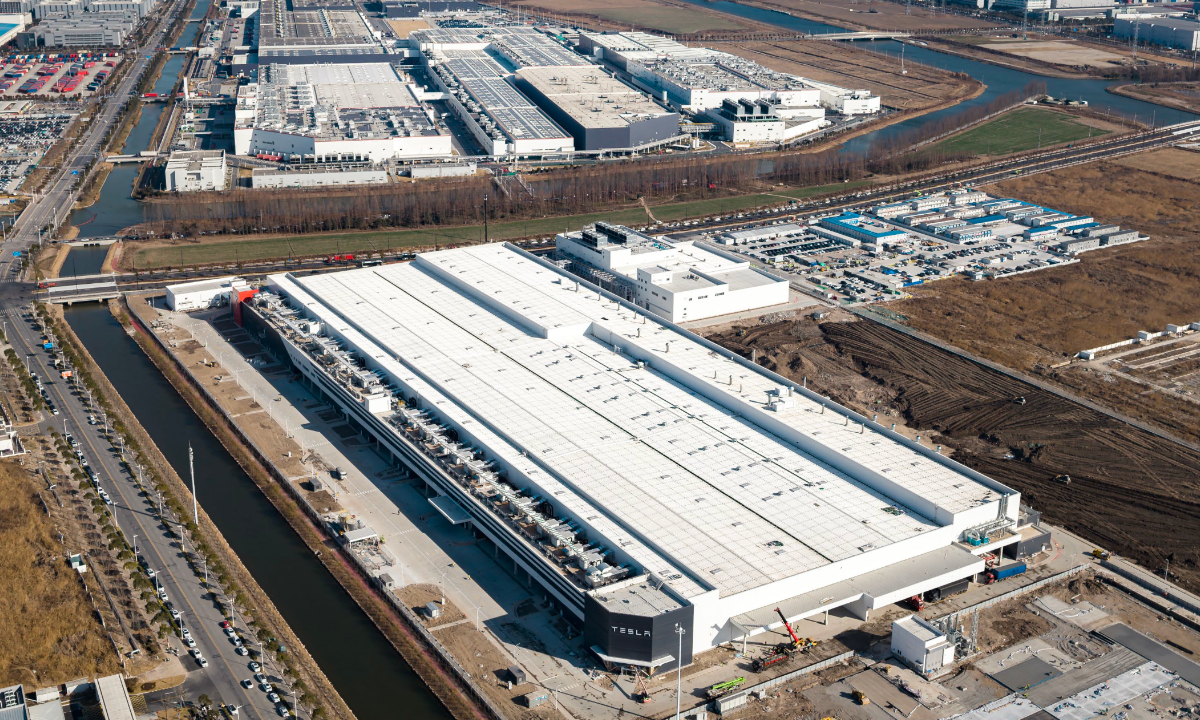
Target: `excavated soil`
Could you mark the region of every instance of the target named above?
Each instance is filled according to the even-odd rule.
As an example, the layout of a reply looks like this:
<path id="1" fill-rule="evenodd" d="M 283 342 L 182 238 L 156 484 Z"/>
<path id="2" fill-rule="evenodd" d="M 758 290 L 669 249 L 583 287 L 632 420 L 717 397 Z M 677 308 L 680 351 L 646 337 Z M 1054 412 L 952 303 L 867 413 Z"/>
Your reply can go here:
<path id="1" fill-rule="evenodd" d="M 1092 539 L 1146 567 L 1161 568 L 1168 557 L 1174 580 L 1194 590 L 1200 589 L 1200 461 L 1199 453 L 875 323 L 864 321 L 815 323 L 808 319 L 725 329 L 710 338 L 748 357 L 754 352 L 759 363 L 801 382 L 807 376 L 809 386 L 861 411 L 887 416 L 890 409 L 933 442 L 954 448 L 956 459 L 1020 491 L 1025 502 L 1042 511 L 1047 520 Z M 1054 481 L 1061 473 L 1071 476 L 1069 484 Z"/>

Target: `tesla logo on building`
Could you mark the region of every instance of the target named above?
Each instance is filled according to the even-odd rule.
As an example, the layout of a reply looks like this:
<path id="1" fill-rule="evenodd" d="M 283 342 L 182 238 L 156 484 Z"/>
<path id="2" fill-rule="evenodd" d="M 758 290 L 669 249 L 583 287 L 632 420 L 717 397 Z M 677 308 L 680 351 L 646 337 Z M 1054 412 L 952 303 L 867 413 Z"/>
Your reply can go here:
<path id="1" fill-rule="evenodd" d="M 651 635 L 650 631 L 630 628 L 624 628 L 617 626 L 611 626 L 614 634 L 623 634 L 644 637 L 648 637 Z"/>

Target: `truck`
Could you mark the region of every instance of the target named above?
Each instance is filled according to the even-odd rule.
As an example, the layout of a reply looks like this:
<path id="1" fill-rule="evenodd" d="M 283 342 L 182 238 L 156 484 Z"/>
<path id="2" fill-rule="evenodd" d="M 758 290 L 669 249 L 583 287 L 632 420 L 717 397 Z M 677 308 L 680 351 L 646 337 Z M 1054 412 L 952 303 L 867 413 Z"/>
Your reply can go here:
<path id="1" fill-rule="evenodd" d="M 708 699 L 712 700 L 727 694 L 735 690 L 746 682 L 746 677 L 738 677 L 728 681 L 714 684 L 707 689 L 706 694 Z"/>
<path id="2" fill-rule="evenodd" d="M 54 346 L 53 342 L 51 341 L 45 341 L 43 344 L 43 348 L 46 350 L 53 350 Z"/>
<path id="3" fill-rule="evenodd" d="M 752 664 L 753 672 L 761 672 L 771 666 L 790 659 L 796 654 L 807 652 L 818 644 L 810 638 L 800 638 L 796 636 L 792 627 L 780 609 L 776 607 L 775 612 L 779 615 L 792 641 L 780 643 L 763 655 L 755 659 Z"/>
<path id="4" fill-rule="evenodd" d="M 356 257 L 352 254 L 339 254 L 328 256 L 325 261 L 325 264 L 329 265 L 333 264 L 353 262 Z"/>
<path id="5" fill-rule="evenodd" d="M 1024 562 L 1012 564 L 1006 566 L 992 569 L 987 572 L 987 584 L 1002 580 L 1022 574 L 1027 571 L 1027 566 Z"/>

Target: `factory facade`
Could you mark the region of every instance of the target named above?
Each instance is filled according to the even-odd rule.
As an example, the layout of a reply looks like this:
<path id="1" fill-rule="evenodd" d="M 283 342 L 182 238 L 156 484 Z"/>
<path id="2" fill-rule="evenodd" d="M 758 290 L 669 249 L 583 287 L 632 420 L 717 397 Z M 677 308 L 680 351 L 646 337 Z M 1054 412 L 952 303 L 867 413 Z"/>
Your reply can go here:
<path id="1" fill-rule="evenodd" d="M 664 669 L 691 662 L 693 655 L 777 626 L 776 607 L 791 621 L 841 607 L 863 619 L 876 608 L 983 572 L 983 554 L 1018 541 L 1018 493 L 878 424 L 611 294 L 590 287 L 554 265 L 507 245 L 494 244 L 420 254 L 414 262 L 305 277 L 270 275 L 266 291 L 244 304 L 243 319 L 279 356 L 292 362 L 306 385 L 335 404 L 388 455 L 407 466 L 438 495 L 434 508 L 450 508 L 502 552 L 583 628 L 590 649 L 608 665 Z M 676 624 L 685 631 L 683 655 L 677 653 Z"/>
<path id="2" fill-rule="evenodd" d="M 754 268 L 748 262 L 707 250 L 689 241 L 672 241 L 651 237 L 625 227 L 600 222 L 579 232 L 561 233 L 556 238 L 556 248 L 560 256 L 571 259 L 576 273 L 589 278 L 634 302 L 638 306 L 674 322 L 692 321 L 756 309 L 785 305 L 789 299 L 789 285 L 787 281 Z"/>

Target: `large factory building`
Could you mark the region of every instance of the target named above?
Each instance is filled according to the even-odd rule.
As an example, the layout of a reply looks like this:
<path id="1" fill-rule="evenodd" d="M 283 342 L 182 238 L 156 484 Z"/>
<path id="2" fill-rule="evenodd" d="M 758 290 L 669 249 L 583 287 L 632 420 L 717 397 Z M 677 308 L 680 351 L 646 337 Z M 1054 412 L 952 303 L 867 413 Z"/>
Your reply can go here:
<path id="1" fill-rule="evenodd" d="M 408 466 L 438 496 L 431 503 L 468 524 L 580 625 L 592 651 L 610 666 L 669 669 L 723 642 L 739 640 L 779 624 L 776 607 L 792 620 L 839 608 L 865 619 L 873 609 L 982 573 L 983 555 L 1017 541 L 1018 493 L 872 421 L 616 297 L 580 282 L 556 266 L 508 245 L 492 244 L 421 254 L 414 262 L 311 276 L 274 275 L 242 317 L 276 352 L 290 359 L 306 384 L 335 404 L 388 455 Z M 684 630 L 682 655 L 675 628 Z"/>
<path id="2" fill-rule="evenodd" d="M 595 66 L 571 66 L 567 67 L 529 67 L 516 72 L 516 86 L 573 136 L 577 150 L 634 149 L 644 148 L 680 137 L 680 116 L 663 108 L 646 98 L 644 94 L 620 82 Z"/>

